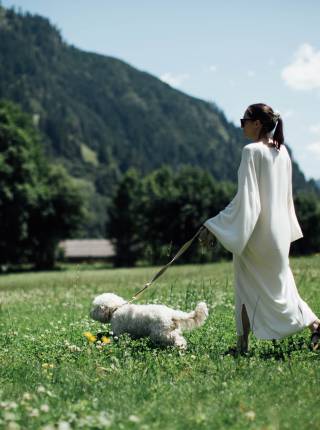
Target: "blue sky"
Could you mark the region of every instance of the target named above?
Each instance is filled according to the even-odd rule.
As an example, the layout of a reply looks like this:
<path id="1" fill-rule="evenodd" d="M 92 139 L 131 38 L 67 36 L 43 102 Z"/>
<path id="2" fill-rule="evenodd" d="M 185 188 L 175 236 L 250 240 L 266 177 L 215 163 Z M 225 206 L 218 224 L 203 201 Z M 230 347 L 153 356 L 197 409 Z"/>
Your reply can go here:
<path id="1" fill-rule="evenodd" d="M 14 7 L 48 17 L 61 31 L 65 41 L 82 49 L 116 57 L 141 70 L 147 71 L 186 93 L 206 100 L 213 101 L 224 111 L 228 119 L 238 124 L 246 107 L 252 103 L 265 102 L 281 113 L 284 119 L 286 140 L 293 150 L 294 156 L 307 177 L 320 178 L 320 1 L 316 0 L 276 0 L 262 2 L 226 0 L 173 1 L 127 0 L 110 1 L 106 0 L 85 1 L 57 0 L 51 2 L 36 0 L 1 0 L 4 7 Z"/>

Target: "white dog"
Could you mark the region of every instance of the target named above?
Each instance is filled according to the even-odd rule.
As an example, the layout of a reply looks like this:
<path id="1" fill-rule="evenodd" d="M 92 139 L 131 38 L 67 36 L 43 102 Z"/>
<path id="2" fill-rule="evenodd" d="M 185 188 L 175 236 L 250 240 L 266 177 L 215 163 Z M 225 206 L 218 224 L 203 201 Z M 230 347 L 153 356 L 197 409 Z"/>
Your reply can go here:
<path id="1" fill-rule="evenodd" d="M 190 330 L 202 326 L 208 315 L 207 303 L 199 302 L 194 311 L 188 313 L 178 310 L 172 309 L 164 305 L 150 304 L 144 305 L 130 304 L 120 297 L 111 293 L 106 293 L 98 296 L 93 300 L 91 313 L 90 314 L 92 318 L 103 323 L 110 322 L 115 336 L 119 336 L 123 333 L 127 333 L 136 338 L 149 336 L 154 343 L 165 345 L 173 345 L 185 350 L 187 343 L 182 334 L 182 330 Z"/>

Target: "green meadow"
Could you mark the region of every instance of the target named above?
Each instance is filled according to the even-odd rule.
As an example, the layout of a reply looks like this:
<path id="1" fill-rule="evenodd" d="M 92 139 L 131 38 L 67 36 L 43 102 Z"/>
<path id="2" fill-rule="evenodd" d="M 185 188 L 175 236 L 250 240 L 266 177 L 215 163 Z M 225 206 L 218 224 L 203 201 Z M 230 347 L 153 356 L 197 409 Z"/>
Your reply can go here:
<path id="1" fill-rule="evenodd" d="M 192 310 L 198 301 L 206 300 L 210 310 L 209 317 L 204 326 L 185 335 L 188 341 L 188 349 L 184 352 L 171 348 L 154 347 L 148 339 L 134 340 L 125 335 L 118 340 L 110 339 L 105 343 L 92 342 L 83 334 L 89 332 L 94 335 L 110 327 L 91 320 L 88 315 L 92 298 L 101 292 L 114 292 L 128 299 L 153 276 L 157 268 L 149 268 L 94 270 L 78 266 L 56 272 L 8 274 L 0 276 L 0 429 L 42 429 L 46 430 L 91 429 L 282 429 L 301 429 L 320 428 L 320 415 L 319 354 L 309 350 L 310 331 L 306 330 L 276 343 L 251 339 L 249 356 L 234 358 L 223 353 L 235 343 L 232 262 L 202 265 L 173 266 L 141 297 L 138 303 L 161 303 L 184 310 Z M 299 292 L 316 313 L 320 314 L 320 255 L 290 260 Z"/>

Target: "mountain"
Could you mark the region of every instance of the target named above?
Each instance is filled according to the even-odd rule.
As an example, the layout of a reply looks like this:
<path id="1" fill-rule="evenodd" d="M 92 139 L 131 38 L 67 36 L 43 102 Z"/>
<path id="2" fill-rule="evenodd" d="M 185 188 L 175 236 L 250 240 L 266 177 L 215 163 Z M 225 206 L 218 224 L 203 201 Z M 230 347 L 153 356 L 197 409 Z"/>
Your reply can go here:
<path id="1" fill-rule="evenodd" d="M 51 159 L 65 165 L 70 173 L 81 181 L 92 199 L 93 215 L 92 226 L 88 228 L 88 234 L 95 236 L 102 234 L 105 217 L 104 209 L 119 177 L 130 167 L 135 167 L 146 173 L 166 163 L 176 168 L 184 164 L 198 165 L 207 170 L 218 180 L 236 181 L 241 149 L 245 143 L 241 130 L 228 121 L 222 111 L 215 105 L 187 95 L 171 87 L 154 76 L 138 70 L 126 63 L 115 58 L 82 51 L 66 43 L 57 29 L 45 18 L 36 15 L 17 13 L 14 9 L 7 10 L 0 6 L 0 97 L 14 101 L 33 116 L 34 122 L 42 133 L 46 152 Z M 306 189 L 310 186 L 295 162 L 293 172 L 295 189 Z"/>

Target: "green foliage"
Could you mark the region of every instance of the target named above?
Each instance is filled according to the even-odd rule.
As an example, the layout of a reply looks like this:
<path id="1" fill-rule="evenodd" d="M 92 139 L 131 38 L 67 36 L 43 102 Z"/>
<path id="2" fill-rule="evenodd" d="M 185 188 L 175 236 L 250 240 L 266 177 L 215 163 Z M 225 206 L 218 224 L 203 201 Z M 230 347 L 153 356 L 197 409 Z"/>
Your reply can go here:
<path id="1" fill-rule="evenodd" d="M 293 244 L 292 249 L 294 254 L 310 254 L 320 252 L 320 202 L 318 196 L 313 193 L 298 193 L 295 199 L 295 205 L 298 218 L 303 231 L 304 237 Z"/>
<path id="2" fill-rule="evenodd" d="M 79 188 L 75 182 L 67 173 L 63 167 L 52 165 L 49 168 L 42 187 L 38 197 L 37 205 L 29 216 L 29 260 L 36 262 L 36 267 L 40 269 L 53 267 L 55 262 L 57 245 L 59 241 L 67 237 L 71 237 L 77 233 L 84 220 L 84 213 L 82 207 L 82 198 Z"/>
<path id="3" fill-rule="evenodd" d="M 146 263 L 159 264 L 165 262 L 176 253 L 178 249 L 187 239 L 192 237 L 203 222 L 224 208 L 232 198 L 235 192 L 235 187 L 228 183 L 217 183 L 210 174 L 199 168 L 188 166 L 184 166 L 175 172 L 167 165 L 142 178 L 134 169 L 129 171 L 120 182 L 118 190 L 115 195 L 110 213 L 110 221 L 107 226 L 107 235 L 114 240 L 116 255 L 115 262 L 117 266 L 131 266 L 140 259 Z M 221 247 L 217 246 L 208 255 L 204 255 L 200 248 L 194 246 L 184 255 L 180 257 L 179 262 L 187 262 L 206 261 L 210 258 L 215 258 L 229 255 Z"/>
<path id="4" fill-rule="evenodd" d="M 319 427 L 320 412 L 318 407 L 319 389 L 318 367 L 319 353 L 310 352 L 308 348 L 310 333 L 306 330 L 275 343 L 257 340 L 252 335 L 250 356 L 235 358 L 223 354 L 236 340 L 234 320 L 232 277 L 232 263 L 205 265 L 172 266 L 162 278 L 141 297 L 138 303 L 159 303 L 190 312 L 199 301 L 206 300 L 209 308 L 209 317 L 204 326 L 185 335 L 188 342 L 188 350 L 180 352 L 173 348 L 161 348 L 153 346 L 148 339 L 134 340 L 125 335 L 104 345 L 89 343 L 82 334 L 87 331 L 94 333 L 110 330 L 108 326 L 89 319 L 88 310 L 94 296 L 103 292 L 115 292 L 128 300 L 151 276 L 155 269 L 85 270 L 1 276 L 0 281 L 0 364 L 0 428 L 34 430 L 66 428 L 92 430 L 103 429 L 200 430 L 283 429 L 296 430 Z M 318 282 L 320 274 L 320 255 L 307 258 L 294 259 L 291 263 L 300 294 L 316 314 L 320 313 Z"/>
<path id="5" fill-rule="evenodd" d="M 231 199 L 234 188 L 231 184 L 217 183 L 210 174 L 197 167 L 184 166 L 176 172 L 165 166 L 144 178 L 142 202 L 140 213 L 143 214 L 143 222 L 140 227 L 141 235 L 144 245 L 146 261 L 156 264 L 164 263 L 177 252 L 179 247 L 189 238 L 193 236 L 203 222 L 215 213 L 219 212 Z M 180 262 L 189 262 L 206 261 L 213 255 L 204 255 L 200 247 L 192 246 L 187 253 L 180 257 Z M 226 253 L 220 248 L 214 250 L 215 257 L 225 255 Z"/>
<path id="6" fill-rule="evenodd" d="M 79 189 L 61 166 L 49 165 L 42 152 L 39 135 L 28 116 L 24 114 L 13 103 L 1 101 L 0 106 L 0 264 L 4 265 L 21 263 L 26 261 L 34 263 L 38 268 L 51 268 L 54 264 L 56 247 L 60 239 L 70 236 L 76 232 L 83 218 L 82 203 Z"/>
<path id="7" fill-rule="evenodd" d="M 143 244 L 140 236 L 141 232 L 139 228 L 143 214 L 139 212 L 139 205 L 141 197 L 141 178 L 136 170 L 130 168 L 124 176 L 120 183 L 112 205 L 109 211 L 109 221 L 107 225 L 107 236 L 116 238 L 114 243 L 116 252 L 115 263 L 116 266 L 133 266 L 137 260 L 141 255 Z"/>
<path id="8" fill-rule="evenodd" d="M 209 173 L 199 168 L 190 166 L 184 166 L 175 171 L 170 166 L 163 166 L 142 178 L 134 169 L 123 176 L 112 203 L 111 216 L 110 221 L 107 225 L 107 236 L 113 239 L 116 251 L 116 257 L 115 261 L 117 266 L 130 266 L 139 261 L 149 264 L 157 265 L 165 263 L 174 255 L 186 240 L 192 237 L 204 221 L 220 212 L 233 198 L 236 190 L 233 184 L 225 182 L 216 182 Z M 292 245 L 293 254 L 308 254 L 320 251 L 320 204 L 318 196 L 314 193 L 301 193 L 296 196 L 295 203 L 298 217 L 305 237 Z M 215 246 L 209 253 L 203 254 L 202 250 L 196 246 L 191 247 L 186 253 L 179 258 L 179 262 L 201 262 L 224 257 L 230 257 L 229 253 L 216 242 Z"/>
<path id="9" fill-rule="evenodd" d="M 198 166 L 211 173 L 215 180 L 236 182 L 241 149 L 245 143 L 242 131 L 227 120 L 224 114 L 216 105 L 188 96 L 146 73 L 139 71 L 125 63 L 114 58 L 85 52 L 68 45 L 63 41 L 58 30 L 45 18 L 3 9 L 0 18 L 0 97 L 12 100 L 20 104 L 25 112 L 30 112 L 45 137 L 44 143 L 47 154 L 65 165 L 71 175 L 92 182 L 96 188 L 95 205 L 86 228 L 89 236 L 104 236 L 103 226 L 107 217 L 106 212 L 101 210 L 102 202 L 109 202 L 120 175 L 133 166 L 144 175 L 165 164 L 177 169 L 186 164 Z M 311 189 L 297 165 L 293 165 L 294 189 Z M 109 182 L 101 188 L 101 182 L 105 183 L 107 177 Z"/>
<path id="10" fill-rule="evenodd" d="M 11 103 L 0 103 L 0 110 L 0 219 L 0 261 L 2 265 L 11 262 L 20 262 L 25 256 L 24 245 L 28 238 L 29 213 L 37 205 L 38 195 L 38 185 L 41 181 L 41 177 L 43 173 L 41 155 L 38 139 L 27 116 L 23 114 Z"/>

